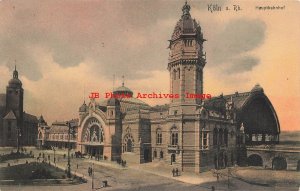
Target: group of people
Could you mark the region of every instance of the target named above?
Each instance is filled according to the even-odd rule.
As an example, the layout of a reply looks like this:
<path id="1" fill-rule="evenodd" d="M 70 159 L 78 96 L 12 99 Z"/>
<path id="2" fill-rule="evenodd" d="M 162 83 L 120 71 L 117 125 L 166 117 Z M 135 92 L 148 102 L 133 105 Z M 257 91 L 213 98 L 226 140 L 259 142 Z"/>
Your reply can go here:
<path id="1" fill-rule="evenodd" d="M 117 158 L 117 163 L 123 167 L 127 166 L 126 165 L 126 160 L 118 159 Z"/>
<path id="2" fill-rule="evenodd" d="M 44 163 L 49 162 L 50 165 L 50 161 L 51 157 L 49 153 L 47 156 L 47 158 L 45 154 L 46 153 L 39 153 L 39 154 L 36 158 L 37 162 L 41 162 Z M 54 156 L 53 161 L 55 163 L 56 163 L 56 159 Z"/>
<path id="3" fill-rule="evenodd" d="M 90 168 L 89 166 L 88 171 L 89 176 L 92 176 L 93 172 L 93 170 L 91 166 Z"/>
<path id="4" fill-rule="evenodd" d="M 174 169 L 173 167 L 172 171 L 173 177 L 178 176 L 179 176 L 179 172 L 178 168 Z"/>

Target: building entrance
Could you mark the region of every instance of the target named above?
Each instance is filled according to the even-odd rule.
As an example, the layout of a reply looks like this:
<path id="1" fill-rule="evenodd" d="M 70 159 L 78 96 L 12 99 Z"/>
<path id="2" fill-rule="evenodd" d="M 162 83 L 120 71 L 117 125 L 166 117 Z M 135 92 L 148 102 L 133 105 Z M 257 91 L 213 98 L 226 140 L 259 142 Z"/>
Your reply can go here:
<path id="1" fill-rule="evenodd" d="M 91 145 L 86 145 L 85 148 L 86 154 L 88 154 L 88 156 L 97 158 L 101 159 L 99 158 L 103 159 L 103 149 L 104 149 L 103 145 L 99 145 L 95 146 Z"/>

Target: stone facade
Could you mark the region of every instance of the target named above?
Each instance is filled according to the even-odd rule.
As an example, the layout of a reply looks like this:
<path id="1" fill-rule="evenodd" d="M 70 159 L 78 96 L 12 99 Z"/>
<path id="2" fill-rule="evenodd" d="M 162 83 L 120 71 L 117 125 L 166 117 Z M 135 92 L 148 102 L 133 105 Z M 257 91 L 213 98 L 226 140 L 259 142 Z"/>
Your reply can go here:
<path id="1" fill-rule="evenodd" d="M 79 119 L 76 128 L 77 135 L 76 139 L 76 150 L 96 158 L 102 158 L 110 160 L 124 159 L 129 163 L 161 162 L 176 167 L 183 171 L 202 172 L 214 168 L 224 168 L 241 162 L 247 157 L 245 151 L 245 144 L 252 144 L 254 140 L 249 139 L 250 134 L 258 134 L 271 139 L 264 139 L 260 144 L 276 143 L 280 130 L 278 121 L 275 111 L 259 84 L 250 92 L 215 97 L 205 100 L 198 98 L 191 99 L 185 96 L 187 92 L 191 94 L 199 95 L 203 94 L 203 71 L 206 64 L 206 54 L 203 49 L 204 38 L 199 24 L 190 16 L 190 6 L 186 3 L 182 9 L 183 13 L 176 25 L 170 41 L 170 52 L 168 64 L 168 70 L 170 74 L 170 94 L 178 94 L 180 98 L 171 98 L 169 104 L 152 107 L 133 96 L 133 92 L 123 84 L 112 93 L 127 95 L 131 98 L 111 99 L 98 103 L 92 98 L 88 104 L 84 102 L 79 109 Z M 254 126 L 262 116 L 268 116 L 263 125 L 263 130 Z M 40 129 L 41 134 L 51 134 L 53 127 L 44 127 L 41 122 Z M 45 138 L 40 140 L 41 145 L 53 145 L 48 135 L 44 135 Z M 261 103 L 263 107 L 257 106 L 257 100 Z M 247 120 L 248 114 L 252 114 L 251 119 Z M 247 134 L 247 141 L 244 139 Z M 50 130 L 44 131 L 45 128 Z"/>

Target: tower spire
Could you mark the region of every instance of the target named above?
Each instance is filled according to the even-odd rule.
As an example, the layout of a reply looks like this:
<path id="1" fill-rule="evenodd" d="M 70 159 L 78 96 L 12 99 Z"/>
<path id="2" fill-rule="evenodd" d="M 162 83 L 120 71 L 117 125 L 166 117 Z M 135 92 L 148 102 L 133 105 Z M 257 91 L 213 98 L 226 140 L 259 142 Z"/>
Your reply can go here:
<path id="1" fill-rule="evenodd" d="M 18 72 L 16 68 L 16 59 L 15 62 L 15 68 L 13 72 L 13 77 L 14 79 L 18 79 Z"/>
<path id="2" fill-rule="evenodd" d="M 124 87 L 124 75 L 122 75 L 122 87 Z"/>
<path id="3" fill-rule="evenodd" d="M 113 74 L 113 91 L 116 89 L 114 88 L 115 86 L 115 74 Z"/>
<path id="4" fill-rule="evenodd" d="M 83 94 L 84 101 L 84 105 L 85 103 L 85 83 L 84 86 L 84 93 L 83 91 L 84 95 Z"/>
<path id="5" fill-rule="evenodd" d="M 182 8 L 182 13 L 183 11 L 182 18 L 190 17 L 191 16 L 189 12 L 191 8 L 189 4 L 188 6 L 187 0 L 186 0 L 184 6 Z"/>

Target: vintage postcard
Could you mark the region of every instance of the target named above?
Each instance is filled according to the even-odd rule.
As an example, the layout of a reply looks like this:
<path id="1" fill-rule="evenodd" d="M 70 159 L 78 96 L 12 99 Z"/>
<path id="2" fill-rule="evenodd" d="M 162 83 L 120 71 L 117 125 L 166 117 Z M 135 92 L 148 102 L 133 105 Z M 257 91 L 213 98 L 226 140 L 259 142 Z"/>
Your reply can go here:
<path id="1" fill-rule="evenodd" d="M 249 191 L 296 191 L 300 190 L 300 43 L 300 1 L 288 0 L 128 0 L 0 0 L 0 191 L 31 191 L 35 190 L 88 191 L 104 190 L 177 191 L 215 191 L 220 190 Z"/>

